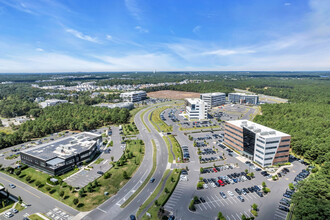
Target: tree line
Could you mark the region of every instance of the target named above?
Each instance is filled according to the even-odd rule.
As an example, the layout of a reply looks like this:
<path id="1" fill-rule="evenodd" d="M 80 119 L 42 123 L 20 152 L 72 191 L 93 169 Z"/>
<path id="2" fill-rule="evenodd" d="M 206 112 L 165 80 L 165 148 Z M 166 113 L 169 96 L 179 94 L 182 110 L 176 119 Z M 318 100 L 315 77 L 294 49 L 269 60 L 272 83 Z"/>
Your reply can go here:
<path id="1" fill-rule="evenodd" d="M 68 129 L 73 130 L 87 131 L 93 129 L 103 126 L 115 123 L 126 123 L 129 118 L 129 111 L 125 109 L 114 108 L 114 109 L 95 107 L 84 105 L 61 104 L 56 106 L 48 107 L 40 111 L 40 116 L 33 120 L 28 121 L 24 123 L 12 134 L 8 134 L 0 133 L 0 148 L 5 148 L 31 140 L 33 138 L 39 138 L 57 132 Z"/>

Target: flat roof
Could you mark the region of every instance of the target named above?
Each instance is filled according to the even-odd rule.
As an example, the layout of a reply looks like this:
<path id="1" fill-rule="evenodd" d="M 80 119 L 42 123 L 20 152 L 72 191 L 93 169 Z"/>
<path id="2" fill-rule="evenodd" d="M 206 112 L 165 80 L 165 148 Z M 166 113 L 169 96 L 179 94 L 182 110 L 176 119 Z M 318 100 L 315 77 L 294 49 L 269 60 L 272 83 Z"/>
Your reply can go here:
<path id="1" fill-rule="evenodd" d="M 239 93 L 228 93 L 231 94 L 235 95 L 248 96 L 257 96 L 259 95 L 253 94 Z"/>
<path id="2" fill-rule="evenodd" d="M 141 91 L 143 90 L 139 91 L 135 91 L 120 93 L 123 94 L 128 95 L 133 94 L 137 94 L 146 93 L 146 91 Z"/>
<path id="3" fill-rule="evenodd" d="M 217 92 L 213 93 L 203 93 L 200 95 L 210 96 L 223 95 L 227 95 L 224 93 L 220 92 Z"/>
<path id="4" fill-rule="evenodd" d="M 199 98 L 187 98 L 184 100 L 186 100 L 191 104 L 198 104 L 205 103 L 205 101 Z"/>
<path id="5" fill-rule="evenodd" d="M 90 132 L 83 132 L 78 134 L 67 137 L 62 138 L 48 143 L 41 144 L 29 149 L 22 151 L 22 153 L 33 156 L 45 161 L 48 161 L 55 158 L 60 158 L 65 159 L 77 154 L 78 154 L 87 150 L 95 144 L 94 138 L 100 137 L 100 135 L 94 134 Z M 58 162 L 57 160 L 53 162 Z"/>
<path id="6" fill-rule="evenodd" d="M 227 121 L 227 123 L 229 123 L 235 126 L 243 128 L 243 127 L 247 127 L 246 128 L 253 131 L 259 135 L 265 138 L 279 137 L 290 136 L 290 135 L 262 125 L 256 123 L 251 121 L 245 120 L 235 120 L 233 121 Z"/>

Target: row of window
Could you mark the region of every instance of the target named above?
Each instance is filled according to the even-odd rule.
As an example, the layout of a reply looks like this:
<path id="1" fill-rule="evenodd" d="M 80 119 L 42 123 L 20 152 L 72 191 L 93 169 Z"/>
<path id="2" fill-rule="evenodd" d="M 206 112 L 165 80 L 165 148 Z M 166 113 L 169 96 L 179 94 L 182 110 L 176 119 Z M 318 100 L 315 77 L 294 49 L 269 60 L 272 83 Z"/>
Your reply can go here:
<path id="1" fill-rule="evenodd" d="M 256 150 L 256 151 L 262 154 L 264 154 L 264 153 L 257 149 Z"/>
<path id="2" fill-rule="evenodd" d="M 266 144 L 268 144 L 279 143 L 279 140 L 274 141 L 266 142 Z"/>
<path id="3" fill-rule="evenodd" d="M 265 144 L 265 141 L 262 140 L 258 138 L 257 141 L 261 142 L 261 143 Z"/>
<path id="4" fill-rule="evenodd" d="M 272 155 L 276 153 L 274 152 L 267 152 L 269 153 L 265 153 L 265 155 Z"/>
<path id="5" fill-rule="evenodd" d="M 263 158 L 256 154 L 255 156 L 258 157 L 258 158 L 263 160 Z"/>
<path id="6" fill-rule="evenodd" d="M 238 133 L 242 133 L 242 131 L 231 126 L 227 124 L 226 125 L 226 126 L 234 130 L 240 132 Z"/>
<path id="7" fill-rule="evenodd" d="M 273 146 L 275 147 L 266 147 L 266 150 L 273 149 L 277 149 L 277 146 Z"/>
<path id="8" fill-rule="evenodd" d="M 258 144 L 256 144 L 256 146 L 264 150 L 264 147 Z"/>
<path id="9" fill-rule="evenodd" d="M 225 134 L 234 139 L 242 143 L 242 141 L 241 140 L 234 137 L 227 133 L 225 133 Z M 226 130 L 226 132 L 230 132 L 232 134 L 237 135 L 235 136 L 242 138 L 240 136 L 228 130 Z"/>
<path id="10" fill-rule="evenodd" d="M 276 159 L 280 158 L 284 158 L 289 157 L 289 155 L 285 155 L 283 156 L 279 156 L 275 157 Z"/>
<path id="11" fill-rule="evenodd" d="M 291 146 L 289 145 L 281 145 L 283 146 L 279 146 L 279 148 L 283 148 Z"/>
<path id="12" fill-rule="evenodd" d="M 238 147 L 231 146 L 233 145 L 229 144 L 232 143 L 236 145 L 241 148 L 241 146 L 240 146 L 234 142 L 233 142 L 227 138 L 224 138 L 229 141 L 231 143 L 225 142 L 227 143 L 225 144 L 227 144 L 233 148 L 238 150 L 240 150 L 236 148 Z"/>
<path id="13" fill-rule="evenodd" d="M 276 152 L 278 153 L 282 153 L 289 152 L 289 150 L 285 150 L 281 151 Z"/>
<path id="14" fill-rule="evenodd" d="M 264 166 L 268 166 L 272 164 L 271 163 L 268 163 L 264 164 Z"/>
<path id="15" fill-rule="evenodd" d="M 291 140 L 289 139 L 285 139 L 280 142 L 289 142 Z"/>
<path id="16" fill-rule="evenodd" d="M 272 160 L 274 158 L 271 157 L 269 158 L 265 158 L 265 160 Z"/>

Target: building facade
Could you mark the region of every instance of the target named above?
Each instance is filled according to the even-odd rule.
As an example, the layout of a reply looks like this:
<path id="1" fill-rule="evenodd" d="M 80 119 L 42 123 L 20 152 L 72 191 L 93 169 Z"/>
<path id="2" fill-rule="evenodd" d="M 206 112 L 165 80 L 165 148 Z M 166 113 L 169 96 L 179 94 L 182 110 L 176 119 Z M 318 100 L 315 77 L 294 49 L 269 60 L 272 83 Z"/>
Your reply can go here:
<path id="1" fill-rule="evenodd" d="M 42 171 L 55 176 L 57 175 L 61 175 L 73 169 L 75 166 L 80 164 L 84 161 L 88 161 L 92 160 L 95 156 L 99 149 L 102 144 L 102 137 L 98 135 L 88 132 L 84 132 L 75 135 L 63 138 L 47 143 L 38 145 L 29 149 L 22 151 L 20 155 L 21 159 L 21 162 Z"/>
<path id="2" fill-rule="evenodd" d="M 53 106 L 64 103 L 68 103 L 68 100 L 51 99 L 50 99 L 43 102 L 40 102 L 39 105 L 43 108 L 45 108 L 49 106 Z"/>
<path id="3" fill-rule="evenodd" d="M 120 94 L 120 98 L 125 102 L 138 102 L 146 99 L 147 96 L 145 91 L 135 91 L 131 92 L 127 92 L 123 93 Z"/>
<path id="4" fill-rule="evenodd" d="M 120 103 L 116 103 L 112 104 L 106 103 L 102 103 L 94 105 L 92 106 L 102 107 L 106 107 L 111 109 L 114 108 L 125 108 L 129 110 L 132 110 L 134 107 L 134 103 L 130 102 L 122 102 Z"/>
<path id="5" fill-rule="evenodd" d="M 261 125 L 247 120 L 238 120 L 234 121 L 227 121 L 225 124 L 225 128 L 224 143 L 228 146 L 234 149 L 244 156 L 252 160 L 258 164 L 263 167 L 274 165 L 279 163 L 283 163 L 288 162 L 289 158 L 289 153 L 291 140 L 291 136 L 282 132 Z"/>
<path id="6" fill-rule="evenodd" d="M 244 104 L 248 104 L 257 105 L 259 103 L 259 99 L 258 95 L 250 95 L 242 93 L 230 93 L 229 92 L 228 97 L 229 102 L 236 103 Z"/>
<path id="7" fill-rule="evenodd" d="M 185 106 L 187 117 L 188 115 L 189 120 L 203 120 L 208 118 L 208 107 L 207 103 L 200 99 L 196 98 L 187 98 L 186 97 L 185 102 L 186 108 Z"/>
<path id="8" fill-rule="evenodd" d="M 200 99 L 201 99 L 206 102 L 209 108 L 211 108 L 225 104 L 226 100 L 226 95 L 227 94 L 218 92 L 219 93 L 205 93 L 200 95 Z"/>

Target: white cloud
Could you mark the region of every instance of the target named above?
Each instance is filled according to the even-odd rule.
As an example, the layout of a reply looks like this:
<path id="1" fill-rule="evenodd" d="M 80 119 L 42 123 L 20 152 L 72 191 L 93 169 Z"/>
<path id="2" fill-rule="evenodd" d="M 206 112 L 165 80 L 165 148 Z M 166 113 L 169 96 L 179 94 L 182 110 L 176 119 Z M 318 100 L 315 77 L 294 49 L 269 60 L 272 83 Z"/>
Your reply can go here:
<path id="1" fill-rule="evenodd" d="M 114 38 L 110 35 L 106 35 L 106 39 L 108 40 L 112 40 Z"/>
<path id="2" fill-rule="evenodd" d="M 202 53 L 202 55 L 212 55 L 225 56 L 239 54 L 248 54 L 255 53 L 255 51 L 253 50 L 237 49 L 233 49 L 229 50 L 225 49 L 217 49 L 219 50 L 210 51 Z"/>
<path id="3" fill-rule="evenodd" d="M 149 31 L 149 30 L 144 28 L 140 26 L 136 26 L 135 29 L 137 30 L 141 33 L 148 33 Z"/>
<path id="4" fill-rule="evenodd" d="M 142 20 L 141 14 L 142 16 L 142 11 L 138 6 L 137 2 L 134 0 L 125 0 L 125 5 L 130 14 L 137 20 L 140 21 Z"/>
<path id="5" fill-rule="evenodd" d="M 36 51 L 41 52 L 43 52 L 45 50 L 41 48 L 36 48 Z"/>
<path id="6" fill-rule="evenodd" d="M 287 2 L 286 3 L 285 1 L 284 6 L 291 6 L 291 3 Z"/>
<path id="7" fill-rule="evenodd" d="M 76 30 L 72 29 L 66 29 L 66 33 L 67 32 L 80 39 L 95 43 L 99 43 L 98 39 L 96 37 L 92 37 L 88 35 L 86 35 Z"/>
<path id="8" fill-rule="evenodd" d="M 198 25 L 194 27 L 192 31 L 195 33 L 198 33 L 200 31 L 201 27 L 202 26 Z"/>

